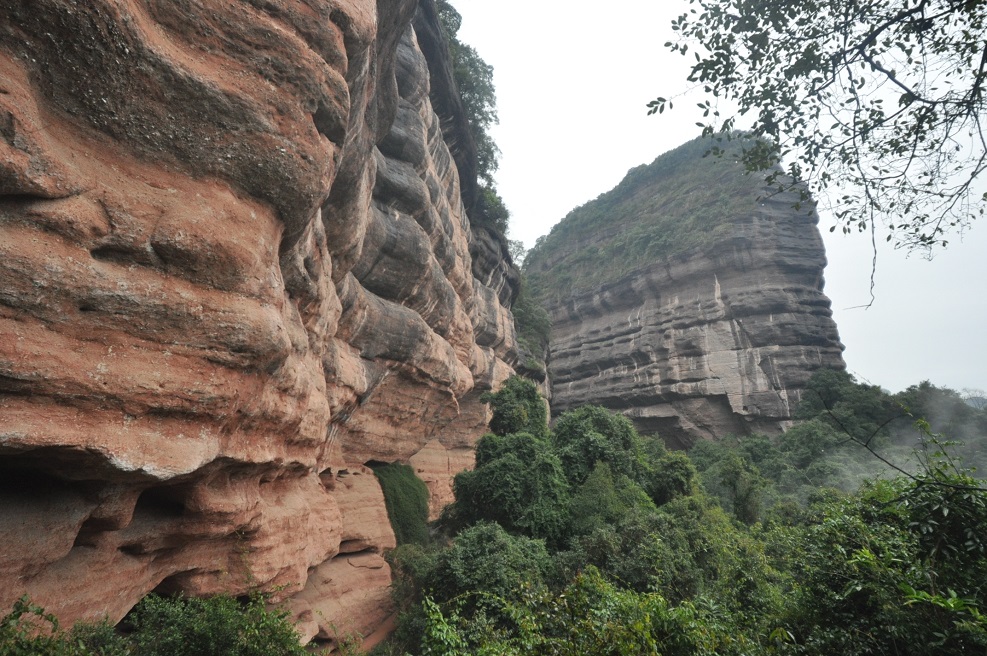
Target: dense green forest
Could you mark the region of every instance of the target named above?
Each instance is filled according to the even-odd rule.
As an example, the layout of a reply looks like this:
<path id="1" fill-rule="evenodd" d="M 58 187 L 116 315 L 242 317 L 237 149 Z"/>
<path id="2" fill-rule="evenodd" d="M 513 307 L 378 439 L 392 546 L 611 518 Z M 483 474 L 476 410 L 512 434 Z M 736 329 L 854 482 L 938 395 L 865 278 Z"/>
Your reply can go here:
<path id="1" fill-rule="evenodd" d="M 516 378 L 489 398 L 495 411 L 490 433 L 477 444 L 477 468 L 455 477 L 456 499 L 426 539 L 401 544 L 390 556 L 396 572 L 395 596 L 402 611 L 398 632 L 378 654 L 981 654 L 987 647 L 987 619 L 980 613 L 987 594 L 987 491 L 971 467 L 987 454 L 987 411 L 970 406 L 955 392 L 923 383 L 894 396 L 838 371 L 818 372 L 799 410 L 801 420 L 778 439 L 759 436 L 701 443 L 689 454 L 667 451 L 659 440 L 639 436 L 625 418 L 593 406 L 564 414 L 549 429 L 542 400 L 529 382 Z"/>

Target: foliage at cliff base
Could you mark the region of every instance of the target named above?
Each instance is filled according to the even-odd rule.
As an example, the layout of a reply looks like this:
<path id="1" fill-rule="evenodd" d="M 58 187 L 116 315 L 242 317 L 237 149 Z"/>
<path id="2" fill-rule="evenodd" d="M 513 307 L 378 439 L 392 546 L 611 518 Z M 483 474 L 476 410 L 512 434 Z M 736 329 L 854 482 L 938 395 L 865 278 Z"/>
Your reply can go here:
<path id="1" fill-rule="evenodd" d="M 397 577 L 396 598 L 402 610 L 398 632 L 379 654 L 676 654 L 851 654 L 981 654 L 987 646 L 987 620 L 981 612 L 987 597 L 987 491 L 982 480 L 966 468 L 987 454 L 987 413 L 965 403 L 957 393 L 924 382 L 896 395 L 857 382 L 845 372 L 824 371 L 814 376 L 797 425 L 777 440 L 759 436 L 702 444 L 690 454 L 667 451 L 658 440 L 639 437 L 627 419 L 598 407 L 584 407 L 563 416 L 549 430 L 533 386 L 516 378 L 501 395 L 491 394 L 496 430 L 478 443 L 476 469 L 456 477 L 456 499 L 439 524 L 445 535 L 432 544 L 401 547 L 391 555 Z M 963 437 L 963 445 L 950 443 L 940 431 Z"/>

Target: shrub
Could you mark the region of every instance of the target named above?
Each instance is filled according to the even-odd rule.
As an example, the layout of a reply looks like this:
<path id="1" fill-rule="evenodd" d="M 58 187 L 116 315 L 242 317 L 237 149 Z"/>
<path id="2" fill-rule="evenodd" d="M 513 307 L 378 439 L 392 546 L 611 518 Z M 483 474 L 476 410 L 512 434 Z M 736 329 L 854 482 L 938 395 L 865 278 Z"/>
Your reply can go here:
<path id="1" fill-rule="evenodd" d="M 434 591 L 437 599 L 444 601 L 460 595 L 473 593 L 509 598 L 525 584 L 537 585 L 550 570 L 551 562 L 544 541 L 531 539 L 523 536 L 512 536 L 496 523 L 483 522 L 466 529 L 457 536 L 451 548 L 440 555 L 430 589 Z"/>
<path id="2" fill-rule="evenodd" d="M 456 604 L 447 604 L 447 615 L 440 606 L 429 600 L 425 602 L 424 653 L 448 656 L 464 656 L 468 654 L 539 654 L 559 656 L 631 656 L 659 654 L 674 654 L 681 656 L 751 653 L 753 645 L 743 636 L 738 636 L 712 611 L 687 603 L 674 608 L 660 595 L 622 590 L 606 580 L 591 566 L 558 594 L 540 588 L 526 592 L 520 602 L 505 602 L 499 614 L 511 620 L 509 627 L 462 617 Z"/>
<path id="3" fill-rule="evenodd" d="M 583 484 L 598 461 L 607 463 L 614 475 L 622 475 L 637 479 L 642 471 L 642 458 L 639 438 L 632 424 L 626 417 L 597 406 L 584 406 L 578 409 L 565 413 L 556 421 L 552 435 L 552 440 L 563 466 L 568 481 L 574 485 Z"/>
<path id="4" fill-rule="evenodd" d="M 799 584 L 787 610 L 786 622 L 806 654 L 887 654 L 920 655 L 982 653 L 987 645 L 987 618 L 978 611 L 985 603 L 983 585 L 987 572 L 987 563 L 980 538 L 987 529 L 987 494 L 973 485 L 973 479 L 940 471 L 921 475 L 912 481 L 903 478 L 875 483 L 855 495 L 823 497 L 813 509 L 814 519 L 798 533 L 791 550 L 791 566 Z M 940 524 L 958 513 L 961 517 L 954 526 Z"/>
<path id="5" fill-rule="evenodd" d="M 68 639 L 67 635 L 60 631 L 57 618 L 53 615 L 45 612 L 43 608 L 31 603 L 26 594 L 15 602 L 11 611 L 0 620 L 0 652 L 6 656 L 88 656 L 94 652 Z"/>
<path id="6" fill-rule="evenodd" d="M 513 375 L 504 384 L 500 390 L 495 393 L 486 393 L 480 397 L 482 402 L 491 404 L 493 413 L 489 428 L 494 434 L 502 436 L 514 433 L 527 433 L 541 438 L 548 434 L 547 416 L 548 412 L 546 404 L 533 382 Z"/>
<path id="7" fill-rule="evenodd" d="M 670 530 L 669 523 L 654 513 L 633 511 L 618 522 L 598 526 L 592 532 L 578 536 L 572 541 L 570 550 L 559 554 L 560 567 L 564 576 L 569 580 L 590 565 L 597 567 L 601 572 L 621 586 L 641 592 L 657 591 L 670 600 L 681 601 L 696 594 L 694 566 L 689 554 L 684 551 L 685 544 Z"/>
<path id="8" fill-rule="evenodd" d="M 299 644 L 299 637 L 283 610 L 268 610 L 262 597 L 254 596 L 245 605 L 228 596 L 197 599 L 180 597 L 166 598 L 151 594 L 141 600 L 124 622 L 132 629 L 128 636 L 119 635 L 109 623 L 79 623 L 69 631 L 60 631 L 57 619 L 24 597 L 17 601 L 10 613 L 0 619 L 0 654 L 7 656 L 219 656 L 306 656 L 309 652 Z"/>
<path id="9" fill-rule="evenodd" d="M 234 598 L 225 595 L 202 599 L 181 597 L 167 598 L 152 594 L 141 600 L 129 617 L 135 631 L 130 637 L 139 656 L 257 656 L 305 656 L 309 653 L 299 644 L 299 637 L 284 610 L 267 610 L 262 596 L 253 596 L 244 606 Z"/>
<path id="10" fill-rule="evenodd" d="M 69 633 L 68 639 L 70 643 L 77 645 L 87 651 L 83 652 L 95 656 L 130 656 L 132 652 L 129 647 L 127 639 L 118 633 L 113 625 L 107 619 L 97 623 L 82 622 L 75 624 Z"/>
<path id="11" fill-rule="evenodd" d="M 406 464 L 393 463 L 372 467 L 380 485 L 384 496 L 387 513 L 398 545 L 409 544 L 425 544 L 429 541 L 428 520 L 428 502 L 429 494 L 426 485 L 416 475 L 412 467 Z"/>
<path id="12" fill-rule="evenodd" d="M 616 524 L 623 518 L 634 511 L 651 512 L 655 511 L 655 506 L 642 488 L 625 475 L 614 476 L 608 464 L 602 461 L 597 463 L 592 472 L 583 483 L 573 492 L 570 506 L 571 524 L 570 530 L 573 535 L 584 535 L 602 526 Z"/>
<path id="13" fill-rule="evenodd" d="M 485 520 L 497 522 L 508 530 L 557 543 L 563 538 L 568 526 L 569 491 L 559 460 L 546 439 L 523 433 L 503 436 L 488 434 L 478 442 L 476 452 L 476 469 L 458 474 L 453 481 L 456 500 L 447 516 L 452 516 L 454 524 L 467 525 Z"/>
<path id="14" fill-rule="evenodd" d="M 696 480 L 698 475 L 695 467 L 687 455 L 682 452 L 667 452 L 656 459 L 648 461 L 649 466 L 644 476 L 643 484 L 646 491 L 655 504 L 661 505 L 682 497 L 694 494 L 697 488 Z"/>
<path id="15" fill-rule="evenodd" d="M 509 229 L 510 213 L 502 198 L 492 186 L 481 185 L 477 200 L 470 217 L 473 224 L 491 228 L 501 235 L 506 235 Z"/>

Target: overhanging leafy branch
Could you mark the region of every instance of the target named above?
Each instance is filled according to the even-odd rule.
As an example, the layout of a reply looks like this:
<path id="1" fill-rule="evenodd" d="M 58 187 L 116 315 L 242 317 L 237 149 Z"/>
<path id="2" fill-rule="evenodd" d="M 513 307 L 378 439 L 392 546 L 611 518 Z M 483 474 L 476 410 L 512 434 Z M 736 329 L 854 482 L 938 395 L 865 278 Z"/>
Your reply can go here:
<path id="1" fill-rule="evenodd" d="M 963 229 L 985 212 L 987 196 L 978 186 L 987 167 L 987 140 L 982 129 L 985 110 L 984 82 L 987 72 L 987 4 L 979 0 L 900 0 L 896 2 L 817 0 L 775 2 L 766 0 L 689 0 L 693 8 L 672 23 L 681 38 L 665 45 L 674 52 L 695 55 L 688 81 L 701 85 L 710 98 L 699 104 L 704 111 L 703 134 L 720 134 L 729 139 L 739 125 L 774 147 L 745 149 L 741 159 L 749 171 L 767 171 L 787 161 L 783 174 L 769 172 L 768 179 L 775 186 L 800 190 L 804 200 L 811 195 L 828 201 L 843 232 L 873 230 L 875 221 L 882 220 L 890 230 L 887 239 L 897 246 L 927 251 L 947 243 L 950 232 Z M 658 98 L 649 104 L 651 114 L 670 108 L 674 98 Z M 737 108 L 721 116 L 721 100 Z"/>

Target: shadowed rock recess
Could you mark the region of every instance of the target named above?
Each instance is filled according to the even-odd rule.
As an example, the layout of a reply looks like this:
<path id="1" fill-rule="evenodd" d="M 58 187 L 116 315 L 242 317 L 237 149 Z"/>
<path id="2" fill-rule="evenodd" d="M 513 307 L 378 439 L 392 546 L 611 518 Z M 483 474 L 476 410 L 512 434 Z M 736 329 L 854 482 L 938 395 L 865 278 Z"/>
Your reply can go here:
<path id="1" fill-rule="evenodd" d="M 732 158 L 702 157 L 711 144 L 699 139 L 666 154 L 651 164 L 633 169 L 618 187 L 572 212 L 534 247 L 524 264 L 533 294 L 549 312 L 552 322 L 549 361 L 553 415 L 592 402 L 624 413 L 643 433 L 658 433 L 673 446 L 688 446 L 698 439 L 763 432 L 776 433 L 786 424 L 811 373 L 820 368 L 844 368 L 841 344 L 828 299 L 823 293 L 824 246 L 816 226 L 818 218 L 811 207 L 794 208 L 797 193 L 771 195 L 758 179 L 747 176 Z"/>
<path id="2" fill-rule="evenodd" d="M 369 461 L 411 461 L 431 487 L 433 512 L 451 498 L 451 475 L 472 463 L 471 445 L 485 429 L 487 409 L 477 397 L 509 376 L 517 352 L 509 307 L 518 283 L 502 240 L 472 230 L 463 209 L 455 157 L 469 161 L 469 141 L 454 134 L 463 117 L 437 115 L 429 99 L 429 68 L 450 71 L 448 63 L 426 61 L 423 51 L 445 57 L 441 44 L 420 42 L 412 25 L 418 3 L 413 0 L 0 0 L 0 610 L 25 593 L 65 621 L 106 616 L 116 621 L 149 591 L 241 594 L 260 588 L 288 604 L 306 638 L 370 632 L 389 614 L 389 569 L 380 554 L 395 542 Z M 440 35 L 429 0 L 417 21 L 433 41 Z"/>

